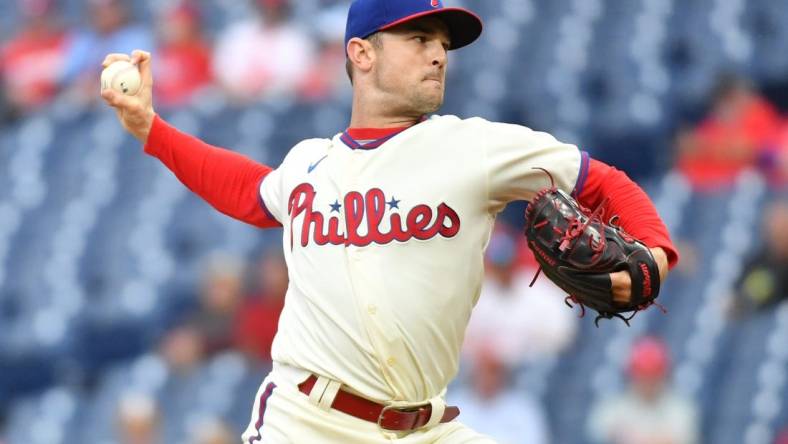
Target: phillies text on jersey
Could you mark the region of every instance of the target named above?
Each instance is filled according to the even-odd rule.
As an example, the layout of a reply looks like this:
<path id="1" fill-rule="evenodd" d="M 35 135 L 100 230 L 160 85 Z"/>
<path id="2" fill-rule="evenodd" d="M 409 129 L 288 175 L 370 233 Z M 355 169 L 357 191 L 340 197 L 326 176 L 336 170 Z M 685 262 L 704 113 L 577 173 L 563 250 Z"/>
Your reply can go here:
<path id="1" fill-rule="evenodd" d="M 392 197 L 388 202 L 383 191 L 375 188 L 363 193 L 352 191 L 348 193 L 341 199 L 330 205 L 330 212 L 324 213 L 314 207 L 316 191 L 311 183 L 303 183 L 295 188 L 291 193 L 288 204 L 288 212 L 290 219 L 290 230 L 291 248 L 296 237 L 293 232 L 294 220 L 301 217 L 300 245 L 306 247 L 311 240 L 318 245 L 327 245 L 364 246 L 374 243 L 381 245 L 387 244 L 393 241 L 406 242 L 412 239 L 427 240 L 438 235 L 448 238 L 454 237 L 460 229 L 460 220 L 457 212 L 445 203 L 441 203 L 434 209 L 427 205 L 417 205 L 404 214 L 399 211 L 399 201 Z M 386 218 L 389 226 L 385 229 L 380 226 Z M 344 207 L 344 218 L 339 212 Z"/>

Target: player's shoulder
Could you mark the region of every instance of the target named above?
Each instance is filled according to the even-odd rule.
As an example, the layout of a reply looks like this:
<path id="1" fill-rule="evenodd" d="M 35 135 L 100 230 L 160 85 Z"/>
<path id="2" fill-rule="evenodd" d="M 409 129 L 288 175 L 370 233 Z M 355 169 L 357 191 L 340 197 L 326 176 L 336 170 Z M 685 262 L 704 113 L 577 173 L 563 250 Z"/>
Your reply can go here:
<path id="1" fill-rule="evenodd" d="M 478 116 L 463 118 L 453 115 L 432 115 L 427 120 L 432 127 L 439 128 L 448 129 L 453 131 L 465 129 L 473 131 L 478 131 L 482 130 L 487 131 L 513 131 L 525 131 L 532 132 L 533 130 L 523 125 L 493 121 Z"/>
<path id="2" fill-rule="evenodd" d="M 324 150 L 328 148 L 332 144 L 332 139 L 326 138 L 312 138 L 308 139 L 305 139 L 297 143 L 291 150 L 291 152 L 297 152 L 306 151 L 312 153 L 315 151 Z"/>
<path id="3" fill-rule="evenodd" d="M 452 141 L 451 145 L 456 147 L 459 141 L 472 141 L 480 138 L 484 138 L 488 131 L 487 126 L 489 122 L 479 117 L 463 118 L 454 115 L 449 114 L 445 115 L 432 115 L 419 125 L 419 132 L 424 135 L 438 138 L 444 141 Z"/>
<path id="4" fill-rule="evenodd" d="M 486 124 L 487 123 L 491 123 L 487 120 L 479 117 L 462 118 L 458 116 L 449 114 L 443 115 L 434 114 L 425 120 L 432 126 L 464 127 L 472 127 Z"/>

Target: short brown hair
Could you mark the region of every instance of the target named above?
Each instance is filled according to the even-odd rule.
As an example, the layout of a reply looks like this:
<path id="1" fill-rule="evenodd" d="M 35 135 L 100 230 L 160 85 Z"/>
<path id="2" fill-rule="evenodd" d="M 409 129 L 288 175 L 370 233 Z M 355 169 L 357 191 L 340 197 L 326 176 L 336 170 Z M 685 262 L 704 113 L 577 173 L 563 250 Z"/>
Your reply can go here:
<path id="1" fill-rule="evenodd" d="M 380 38 L 380 34 L 381 33 L 377 32 L 363 39 L 368 41 L 372 44 L 374 48 L 379 49 L 382 47 L 382 42 Z M 346 59 L 346 71 L 351 84 L 353 83 L 353 65 L 348 56 Z"/>

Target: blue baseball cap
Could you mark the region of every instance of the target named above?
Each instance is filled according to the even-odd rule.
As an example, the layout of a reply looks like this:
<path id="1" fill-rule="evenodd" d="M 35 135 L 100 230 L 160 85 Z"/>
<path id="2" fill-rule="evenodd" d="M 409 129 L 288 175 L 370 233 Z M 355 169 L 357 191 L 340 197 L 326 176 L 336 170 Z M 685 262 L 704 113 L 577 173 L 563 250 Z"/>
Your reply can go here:
<path id="1" fill-rule="evenodd" d="M 480 35 L 482 31 L 482 21 L 475 13 L 463 8 L 445 8 L 442 0 L 354 0 L 350 8 L 347 20 L 345 38 L 345 48 L 352 38 L 356 37 L 364 39 L 375 33 L 424 16 L 433 16 L 445 22 L 449 31 L 451 42 L 450 50 L 461 48 L 475 41 Z"/>

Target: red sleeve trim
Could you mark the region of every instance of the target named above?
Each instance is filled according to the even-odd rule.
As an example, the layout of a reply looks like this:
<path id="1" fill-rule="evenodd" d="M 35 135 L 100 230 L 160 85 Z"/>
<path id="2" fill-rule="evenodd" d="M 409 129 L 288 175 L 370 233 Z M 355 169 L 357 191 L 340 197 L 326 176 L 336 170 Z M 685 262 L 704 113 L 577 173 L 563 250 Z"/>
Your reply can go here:
<path id="1" fill-rule="evenodd" d="M 263 178 L 271 172 L 272 168 L 255 162 L 235 152 L 209 145 L 194 137 L 179 131 L 171 126 L 157 115 L 154 120 L 144 151 L 148 154 L 159 159 L 184 185 L 219 211 L 236 219 L 261 228 L 281 227 L 281 225 L 267 210 L 260 196 L 259 187 Z"/>
<path id="2" fill-rule="evenodd" d="M 678 263 L 679 257 L 678 251 L 672 242 L 667 228 L 659 216 L 652 202 L 643 190 L 624 173 L 612 167 L 594 159 L 589 159 L 587 176 L 581 186 L 573 193 L 581 204 L 591 209 L 597 208 L 606 196 L 609 200 L 604 210 L 603 219 L 607 220 L 617 214 L 622 228 L 651 248 L 659 247 L 666 251 L 670 268 L 672 268 Z"/>

